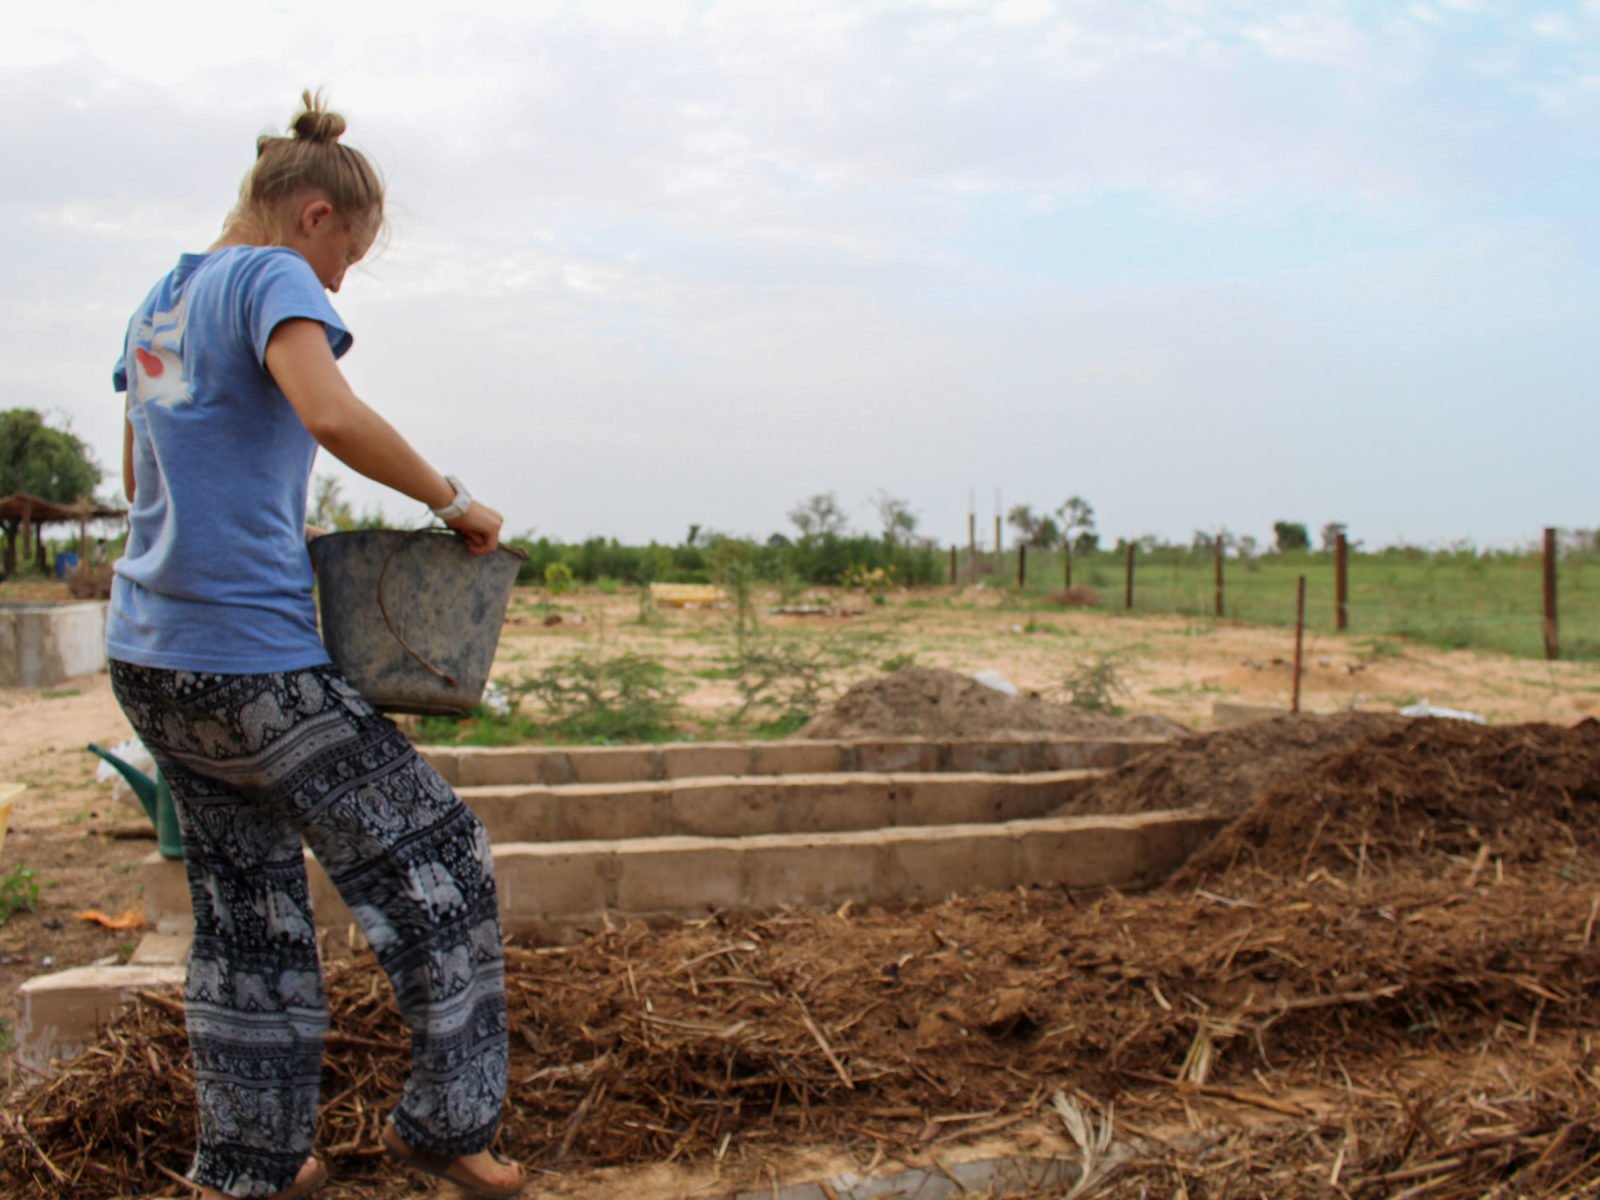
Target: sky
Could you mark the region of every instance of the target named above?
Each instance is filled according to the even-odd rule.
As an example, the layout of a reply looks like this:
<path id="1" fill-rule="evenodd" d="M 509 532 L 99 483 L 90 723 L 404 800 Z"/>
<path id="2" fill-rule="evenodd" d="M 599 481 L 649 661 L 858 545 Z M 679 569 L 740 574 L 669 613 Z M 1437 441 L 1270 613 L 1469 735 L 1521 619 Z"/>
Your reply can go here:
<path id="1" fill-rule="evenodd" d="M 129 313 L 178 255 L 212 243 L 263 132 L 284 131 L 303 87 L 320 85 L 387 178 L 391 225 L 382 252 L 349 274 L 334 303 L 357 339 L 343 366 L 354 387 L 434 463 L 505 514 L 508 533 L 680 542 L 691 524 L 742 536 L 794 531 L 787 514 L 807 496 L 833 491 L 857 530 L 876 531 L 875 495 L 908 500 L 925 537 L 965 542 L 969 504 L 989 537 L 997 505 L 1049 511 L 1076 494 L 1093 504 L 1104 539 L 1225 530 L 1269 541 L 1274 521 L 1343 522 L 1365 544 L 1525 544 L 1545 526 L 1600 527 L 1594 479 L 1600 424 L 1600 1 L 876 0 L 467 0 L 457 8 L 399 0 L 231 5 L 171 0 L 158 7 L 58 0 L 29 8 L 0 41 L 0 290 L 0 407 L 37 407 L 84 438 L 117 486 L 122 403 L 109 384 Z M 426 512 L 321 456 L 351 502 L 409 526 Z"/>

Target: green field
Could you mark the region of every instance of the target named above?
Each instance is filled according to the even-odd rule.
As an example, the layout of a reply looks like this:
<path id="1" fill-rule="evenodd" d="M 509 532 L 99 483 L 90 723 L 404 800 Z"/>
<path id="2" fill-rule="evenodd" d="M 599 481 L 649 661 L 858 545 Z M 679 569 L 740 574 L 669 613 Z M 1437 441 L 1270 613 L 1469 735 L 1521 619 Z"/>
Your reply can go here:
<path id="1" fill-rule="evenodd" d="M 1348 563 L 1348 632 L 1353 635 L 1407 637 L 1445 648 L 1479 648 L 1529 657 L 1544 657 L 1542 558 L 1536 554 L 1481 554 L 1398 550 L 1374 554 L 1350 553 Z M 1322 633 L 1335 630 L 1335 568 L 1331 553 L 1295 552 L 1224 561 L 1224 617 L 1229 620 L 1286 626 L 1295 623 L 1298 578 L 1306 577 L 1306 627 Z M 1135 555 L 1133 611 L 1144 613 L 1177 613 L 1209 618 L 1215 614 L 1214 560 L 1210 554 L 1163 548 Z M 1560 657 L 1569 660 L 1600 660 L 1600 559 L 1576 554 L 1559 562 L 1557 589 Z M 1109 551 L 1073 557 L 1073 584 L 1099 593 L 1093 608 L 1109 612 L 1125 610 L 1125 558 L 1121 552 Z M 1043 603 L 1063 588 L 1064 574 L 1061 553 L 1029 550 L 1024 597 Z M 1008 588 L 1016 587 L 1017 553 L 1011 550 L 998 570 L 991 556 L 979 556 L 977 578 Z M 957 578 L 969 579 L 966 553 L 958 555 Z"/>

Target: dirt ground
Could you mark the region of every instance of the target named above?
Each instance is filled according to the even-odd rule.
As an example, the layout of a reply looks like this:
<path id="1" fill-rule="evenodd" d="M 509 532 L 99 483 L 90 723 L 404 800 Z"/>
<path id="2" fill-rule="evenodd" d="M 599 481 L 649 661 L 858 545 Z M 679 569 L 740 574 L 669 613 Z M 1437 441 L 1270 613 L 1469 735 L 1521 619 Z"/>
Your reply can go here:
<path id="1" fill-rule="evenodd" d="M 1166 748 L 1105 782 L 1104 807 L 1120 810 L 1227 795 L 1241 822 L 1178 892 L 1080 907 L 1063 895 L 999 896 L 905 914 L 799 915 L 615 932 L 574 950 L 517 950 L 527 1046 L 538 1063 L 573 1067 L 552 1077 L 526 1064 L 509 1138 L 543 1164 L 546 1195 L 598 1194 L 596 1182 L 682 1160 L 704 1179 L 751 1179 L 799 1146 L 842 1146 L 856 1168 L 964 1129 L 966 1146 L 999 1121 L 1013 1148 L 1070 1145 L 1036 1081 L 1049 1075 L 1097 1104 L 1122 1094 L 1122 1128 L 1205 1130 L 1248 1114 L 1325 1115 L 1316 1138 L 1372 1151 L 1384 1138 L 1366 1123 L 1405 1096 L 1433 1096 L 1432 1140 L 1449 1147 L 1457 1094 L 1501 1070 L 1528 1080 L 1501 1126 L 1563 1162 L 1566 1141 L 1537 1142 L 1559 1126 L 1595 1139 L 1600 1087 L 1593 1043 L 1596 984 L 1595 744 L 1591 726 L 1547 737 L 1460 728 L 1421 743 L 1383 713 L 1417 700 L 1480 712 L 1494 722 L 1572 726 L 1600 711 L 1600 667 L 1432 649 L 1383 639 L 1309 638 L 1302 706 L 1333 716 L 1315 725 L 1269 722 Z M 1124 709 L 1207 731 L 1218 703 L 1288 707 L 1293 633 L 1191 620 L 1011 609 L 1002 595 L 973 590 L 894 597 L 881 609 L 849 595 L 825 598 L 850 616 L 768 618 L 768 627 L 880 632 L 883 656 L 963 672 L 995 669 L 1023 690 L 1054 698 L 1075 665 L 1113 655 Z M 138 814 L 113 803 L 85 743 L 115 744 L 129 735 L 102 673 L 47 692 L 0 689 L 0 778 L 27 783 L 0 855 L 0 876 L 26 866 L 41 885 L 41 905 L 0 925 L 0 1019 L 14 1020 L 13 988 L 30 974 L 127 955 L 137 934 L 109 932 L 75 917 L 85 907 L 117 914 L 140 904 L 136 865 L 155 843 L 123 837 Z M 563 601 L 563 623 L 548 627 L 528 597 L 514 605 L 495 670 L 503 678 L 585 646 L 652 655 L 682 674 L 697 736 L 726 735 L 733 687 L 709 675 L 730 641 L 726 612 L 672 611 L 640 625 L 635 599 L 594 594 Z M 1263 1057 L 1237 1055 L 1223 1084 L 1192 1068 L 1196 1047 L 1239 1044 L 1251 1028 Z M 777 981 L 751 992 L 683 977 L 682 964 L 715 952 L 728 978 Z M 391 1037 L 377 1006 L 347 996 L 339 1013 L 353 1034 Z M 177 1064 L 182 1038 L 152 1010 L 138 1018 Z M 849 1088 L 796 1014 L 807 1012 L 848 1064 Z M 1174 1077 L 1203 1085 L 1177 1096 L 1132 1086 L 1139 1074 Z M 623 997 L 654 978 L 654 1034 Z M 648 1186 L 632 1174 L 629 1194 L 687 1194 L 686 1175 Z M 345 1196 L 407 1194 L 389 1175 L 338 1193 Z M 398 1069 L 370 1057 L 338 1065 L 352 1080 Z M 585 1099 L 614 1113 L 603 1127 L 570 1124 Z M 332 1135 L 360 1159 L 360 1114 Z M 727 1030 L 746 1019 L 760 1035 L 737 1043 L 737 1072 Z M 1349 807 L 1360 797 L 1386 797 L 1390 812 Z M 840 688 L 878 669 L 867 661 L 837 681 Z M 851 987 L 824 987 L 822 960 Z M 1338 1039 L 1338 1070 L 1316 1046 Z M 734 1138 L 726 1162 L 710 1130 Z M 1359 1088 L 1370 1090 L 1365 1116 L 1351 1107 Z M 1107 1076 L 1107 1055 L 1135 1074 Z M 1270 1060 L 1261 1024 L 1277 1029 Z M 706 1081 L 742 1079 L 732 1094 Z"/>

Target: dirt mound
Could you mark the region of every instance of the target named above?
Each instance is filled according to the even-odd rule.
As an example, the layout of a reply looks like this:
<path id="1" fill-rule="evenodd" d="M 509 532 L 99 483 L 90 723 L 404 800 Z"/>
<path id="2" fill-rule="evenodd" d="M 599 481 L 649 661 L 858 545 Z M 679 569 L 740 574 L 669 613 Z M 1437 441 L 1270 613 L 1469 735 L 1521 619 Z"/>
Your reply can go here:
<path id="1" fill-rule="evenodd" d="M 1450 720 L 1419 720 L 1365 737 L 1277 781 L 1234 823 L 1189 863 L 1171 885 L 1180 887 L 1219 872 L 1245 867 L 1275 879 L 1292 878 L 1318 866 L 1333 870 L 1452 855 L 1526 863 L 1573 857 L 1581 847 L 1594 848 L 1600 834 L 1600 722 L 1588 719 L 1569 729 L 1546 725 L 1483 726 Z"/>
<path id="2" fill-rule="evenodd" d="M 1130 813 L 1206 806 L 1231 817 L 1245 811 L 1267 787 L 1304 769 L 1321 758 L 1356 740 L 1396 728 L 1405 719 L 1387 714 L 1345 713 L 1341 714 L 1285 716 L 1213 733 L 1180 738 L 1144 753 L 1071 800 L 1054 815 L 1085 813 Z"/>
<path id="3" fill-rule="evenodd" d="M 1010 696 L 986 686 L 965 675 L 944 669 L 913 667 L 861 681 L 849 689 L 830 710 L 808 723 L 795 736 L 814 739 L 889 737 L 970 738 L 999 735 L 1056 734 L 1069 736 L 1162 737 L 1185 731 L 1175 723 L 1160 717 L 1124 718 L 1053 703 L 1036 696 Z"/>

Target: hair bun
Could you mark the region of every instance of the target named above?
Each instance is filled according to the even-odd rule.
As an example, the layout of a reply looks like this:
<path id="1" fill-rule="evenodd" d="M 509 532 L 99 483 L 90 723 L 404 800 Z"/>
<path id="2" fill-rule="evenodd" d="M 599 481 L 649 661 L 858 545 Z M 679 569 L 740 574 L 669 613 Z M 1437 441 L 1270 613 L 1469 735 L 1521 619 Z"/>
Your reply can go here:
<path id="1" fill-rule="evenodd" d="M 346 120 L 339 114 L 328 110 L 320 89 L 314 93 L 307 91 L 302 93 L 303 109 L 292 119 L 291 130 L 297 140 L 315 143 L 327 143 L 336 142 L 346 130 Z"/>

